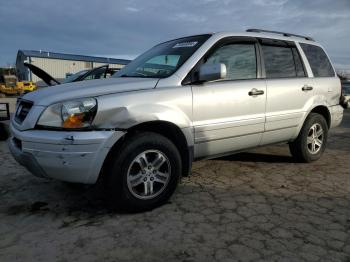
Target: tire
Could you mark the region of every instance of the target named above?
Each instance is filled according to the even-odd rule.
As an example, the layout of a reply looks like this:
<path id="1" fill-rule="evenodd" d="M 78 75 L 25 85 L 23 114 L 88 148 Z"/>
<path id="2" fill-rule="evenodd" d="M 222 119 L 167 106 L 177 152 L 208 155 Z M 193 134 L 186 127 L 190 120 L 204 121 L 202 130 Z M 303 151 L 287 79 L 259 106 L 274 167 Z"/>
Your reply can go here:
<path id="1" fill-rule="evenodd" d="M 137 212 L 149 210 L 153 209 L 167 202 L 176 189 L 181 173 L 182 168 L 181 159 L 178 149 L 170 140 L 163 136 L 152 132 L 144 132 L 128 137 L 119 150 L 112 155 L 112 159 L 106 170 L 106 178 L 107 186 L 111 195 L 112 204 L 119 209 L 126 211 Z"/>
<path id="2" fill-rule="evenodd" d="M 290 143 L 289 144 L 289 148 L 292 155 L 298 162 L 302 162 L 307 163 L 318 160 L 322 155 L 326 147 L 327 140 L 328 134 L 328 125 L 325 119 L 322 115 L 315 113 L 311 113 L 306 119 L 302 128 L 296 140 Z M 315 137 L 312 136 L 315 134 Z"/>

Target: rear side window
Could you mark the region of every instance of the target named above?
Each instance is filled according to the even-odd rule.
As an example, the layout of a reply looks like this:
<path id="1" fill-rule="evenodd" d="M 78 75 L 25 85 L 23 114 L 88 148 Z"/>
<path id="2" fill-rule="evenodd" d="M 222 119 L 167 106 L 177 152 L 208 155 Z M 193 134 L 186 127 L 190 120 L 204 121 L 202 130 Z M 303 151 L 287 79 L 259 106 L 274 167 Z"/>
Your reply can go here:
<path id="1" fill-rule="evenodd" d="M 323 49 L 317 46 L 301 43 L 300 44 L 300 45 L 306 56 L 313 72 L 314 77 L 334 77 L 335 75 L 334 71 L 330 62 L 327 56 L 323 50 Z"/>
<path id="2" fill-rule="evenodd" d="M 267 78 L 285 78 L 300 77 L 304 77 L 305 73 L 303 65 L 299 55 L 295 47 L 291 47 L 287 45 L 285 46 L 262 45 L 266 75 Z"/>

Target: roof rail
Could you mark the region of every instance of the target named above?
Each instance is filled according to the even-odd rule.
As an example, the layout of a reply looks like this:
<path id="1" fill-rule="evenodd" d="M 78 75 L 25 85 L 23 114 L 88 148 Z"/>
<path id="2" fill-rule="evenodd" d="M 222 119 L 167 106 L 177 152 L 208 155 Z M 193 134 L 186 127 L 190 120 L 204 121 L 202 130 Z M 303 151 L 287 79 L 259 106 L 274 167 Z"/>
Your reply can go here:
<path id="1" fill-rule="evenodd" d="M 307 36 L 305 36 L 294 34 L 288 33 L 276 31 L 265 30 L 261 29 L 247 29 L 246 32 L 252 32 L 261 33 L 263 32 L 268 33 L 279 34 L 287 37 L 291 37 L 292 36 L 307 39 L 305 40 L 316 41 L 312 38 Z"/>

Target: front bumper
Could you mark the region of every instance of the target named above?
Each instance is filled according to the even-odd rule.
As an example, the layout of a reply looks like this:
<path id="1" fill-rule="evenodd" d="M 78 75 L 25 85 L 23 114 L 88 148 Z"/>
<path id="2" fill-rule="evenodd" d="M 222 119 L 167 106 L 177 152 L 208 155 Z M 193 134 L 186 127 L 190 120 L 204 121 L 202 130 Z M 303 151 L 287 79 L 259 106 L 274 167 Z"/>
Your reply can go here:
<path id="1" fill-rule="evenodd" d="M 12 137 L 7 141 L 11 152 L 14 157 L 19 163 L 27 168 L 30 172 L 39 177 L 45 177 L 52 178 L 64 181 L 88 184 L 94 184 L 97 180 L 106 157 L 111 148 L 120 138 L 124 136 L 125 132 L 121 131 L 79 131 L 79 132 L 36 130 L 19 131 L 11 125 L 11 129 Z"/>

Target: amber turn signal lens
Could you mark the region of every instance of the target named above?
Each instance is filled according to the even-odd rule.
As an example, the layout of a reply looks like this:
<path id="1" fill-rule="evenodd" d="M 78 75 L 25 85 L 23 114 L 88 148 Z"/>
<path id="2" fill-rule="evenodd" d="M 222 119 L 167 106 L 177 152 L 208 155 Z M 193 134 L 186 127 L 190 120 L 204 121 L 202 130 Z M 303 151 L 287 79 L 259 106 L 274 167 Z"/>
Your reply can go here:
<path id="1" fill-rule="evenodd" d="M 75 115 L 71 115 L 64 121 L 63 126 L 65 128 L 81 128 L 85 125 L 83 123 L 84 115 L 85 114 L 79 114 Z"/>

